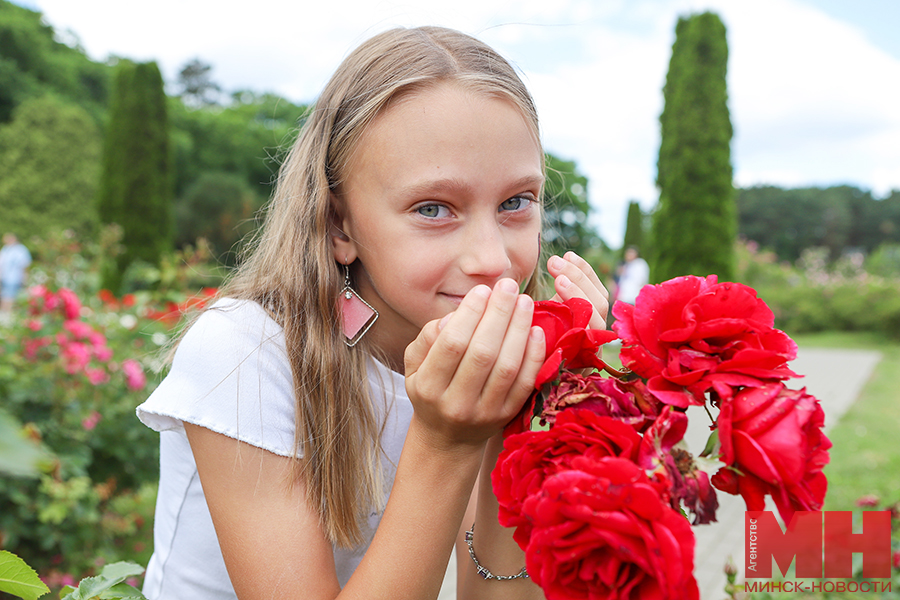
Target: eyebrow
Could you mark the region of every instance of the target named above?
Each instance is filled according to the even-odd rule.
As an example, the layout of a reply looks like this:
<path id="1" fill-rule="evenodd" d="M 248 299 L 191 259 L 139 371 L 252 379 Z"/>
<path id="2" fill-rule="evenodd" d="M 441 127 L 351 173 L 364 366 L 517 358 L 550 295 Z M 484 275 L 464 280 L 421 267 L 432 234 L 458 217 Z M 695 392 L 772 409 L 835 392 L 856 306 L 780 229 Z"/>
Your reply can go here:
<path id="1" fill-rule="evenodd" d="M 417 196 L 433 194 L 435 193 L 460 192 L 467 194 L 471 193 L 472 189 L 468 183 L 462 180 L 455 178 L 441 178 L 443 179 L 429 180 L 416 183 L 404 188 L 403 191 L 404 195 Z M 518 190 L 530 188 L 536 186 L 540 188 L 545 180 L 544 175 L 527 175 L 511 183 L 507 188 Z"/>

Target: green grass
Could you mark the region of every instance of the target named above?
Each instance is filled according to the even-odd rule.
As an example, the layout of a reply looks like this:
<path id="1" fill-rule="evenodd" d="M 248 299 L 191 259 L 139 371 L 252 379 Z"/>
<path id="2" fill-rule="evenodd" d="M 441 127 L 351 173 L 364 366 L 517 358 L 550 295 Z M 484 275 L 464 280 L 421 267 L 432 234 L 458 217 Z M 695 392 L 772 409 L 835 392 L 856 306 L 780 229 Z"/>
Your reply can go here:
<path id="1" fill-rule="evenodd" d="M 900 500 L 900 385 L 900 344 L 871 334 L 851 333 L 825 333 L 808 336 L 796 336 L 796 340 L 801 347 L 863 349 L 876 350 L 882 353 L 882 359 L 876 367 L 871 378 L 864 387 L 858 400 L 828 433 L 833 445 L 830 453 L 831 461 L 824 471 L 830 483 L 825 506 L 825 510 L 849 510 L 855 508 L 855 502 L 861 495 L 876 494 L 887 504 Z"/>

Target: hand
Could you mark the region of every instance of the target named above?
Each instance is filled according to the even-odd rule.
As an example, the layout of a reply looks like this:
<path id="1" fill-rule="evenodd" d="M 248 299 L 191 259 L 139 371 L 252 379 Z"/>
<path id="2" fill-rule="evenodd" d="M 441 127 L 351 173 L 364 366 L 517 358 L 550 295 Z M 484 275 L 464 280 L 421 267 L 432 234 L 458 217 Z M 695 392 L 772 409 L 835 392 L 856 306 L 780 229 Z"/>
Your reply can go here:
<path id="1" fill-rule="evenodd" d="M 516 415 L 532 391 L 536 375 L 544 359 L 544 336 L 539 327 L 532 327 L 533 299 L 518 292 L 518 285 L 512 279 L 502 279 L 491 289 L 483 285 L 476 286 L 465 297 L 456 311 L 439 320 L 429 322 L 407 349 L 405 355 L 406 388 L 415 410 L 415 416 L 432 438 L 432 442 L 448 447 L 463 444 L 481 444 L 498 432 Z"/>
<path id="2" fill-rule="evenodd" d="M 564 301 L 574 297 L 578 297 L 588 300 L 593 305 L 594 309 L 589 325 L 593 329 L 606 329 L 607 318 L 609 307 L 609 293 L 606 289 L 589 263 L 572 251 L 566 253 L 563 257 L 553 255 L 548 261 L 548 271 L 554 278 L 554 286 L 556 293 L 551 299 L 555 301 Z"/>

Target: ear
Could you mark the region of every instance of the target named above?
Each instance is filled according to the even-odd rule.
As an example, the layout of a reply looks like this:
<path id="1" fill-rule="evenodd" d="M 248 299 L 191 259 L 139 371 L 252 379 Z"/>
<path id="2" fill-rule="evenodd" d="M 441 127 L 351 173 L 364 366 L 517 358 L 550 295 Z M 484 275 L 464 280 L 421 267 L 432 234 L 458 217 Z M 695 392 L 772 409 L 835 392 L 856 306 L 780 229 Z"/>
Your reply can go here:
<path id="1" fill-rule="evenodd" d="M 343 202 L 332 194 L 331 197 L 331 222 L 329 226 L 329 235 L 331 240 L 334 257 L 338 263 L 348 265 L 355 261 L 357 257 L 357 251 L 356 244 L 347 233 L 349 226 L 349 219 Z"/>

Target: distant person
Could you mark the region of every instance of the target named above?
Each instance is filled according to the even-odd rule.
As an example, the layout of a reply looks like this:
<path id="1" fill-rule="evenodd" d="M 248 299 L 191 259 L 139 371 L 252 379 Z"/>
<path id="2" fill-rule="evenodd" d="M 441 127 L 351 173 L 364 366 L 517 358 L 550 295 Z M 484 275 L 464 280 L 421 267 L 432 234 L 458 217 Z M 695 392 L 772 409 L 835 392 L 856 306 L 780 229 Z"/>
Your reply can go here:
<path id="1" fill-rule="evenodd" d="M 636 247 L 631 246 L 626 249 L 624 256 L 624 262 L 619 268 L 618 272 L 617 291 L 616 300 L 630 304 L 634 304 L 637 296 L 642 288 L 649 283 L 649 267 L 646 261 L 640 257 Z"/>
<path id="2" fill-rule="evenodd" d="M 25 273 L 32 260 L 31 256 L 27 248 L 19 242 L 16 235 L 12 233 L 6 233 L 3 237 L 3 246 L 0 250 L 0 312 L 7 316 L 11 311 L 13 303 L 25 280 Z"/>

